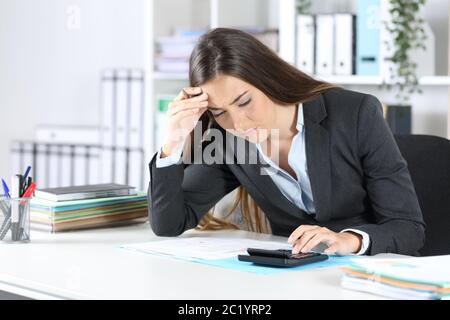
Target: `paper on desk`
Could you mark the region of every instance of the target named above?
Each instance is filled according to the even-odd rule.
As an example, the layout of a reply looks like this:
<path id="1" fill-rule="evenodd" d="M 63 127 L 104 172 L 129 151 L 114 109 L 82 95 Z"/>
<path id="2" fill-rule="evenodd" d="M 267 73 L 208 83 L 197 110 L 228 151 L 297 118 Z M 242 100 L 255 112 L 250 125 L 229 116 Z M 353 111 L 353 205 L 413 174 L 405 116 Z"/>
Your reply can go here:
<path id="1" fill-rule="evenodd" d="M 215 260 L 235 257 L 239 254 L 247 254 L 247 248 L 254 248 L 274 250 L 277 249 L 290 249 L 293 247 L 286 243 L 240 238 L 195 237 L 179 238 L 124 245 L 120 248 L 151 254 L 166 256 L 170 256 L 183 259 L 192 260 Z"/>
<path id="2" fill-rule="evenodd" d="M 358 257 L 350 256 L 331 256 L 325 261 L 299 266 L 287 268 L 277 268 L 259 265 L 248 262 L 242 262 L 237 259 L 237 254 L 246 254 L 246 249 L 250 247 L 254 248 L 269 249 L 289 249 L 293 248 L 289 244 L 271 241 L 266 241 L 242 238 L 193 237 L 187 238 L 178 238 L 125 245 L 120 246 L 120 248 L 146 254 L 169 257 L 175 258 L 232 270 L 261 274 L 269 274 L 292 271 L 341 266 L 350 264 L 350 259 Z"/>

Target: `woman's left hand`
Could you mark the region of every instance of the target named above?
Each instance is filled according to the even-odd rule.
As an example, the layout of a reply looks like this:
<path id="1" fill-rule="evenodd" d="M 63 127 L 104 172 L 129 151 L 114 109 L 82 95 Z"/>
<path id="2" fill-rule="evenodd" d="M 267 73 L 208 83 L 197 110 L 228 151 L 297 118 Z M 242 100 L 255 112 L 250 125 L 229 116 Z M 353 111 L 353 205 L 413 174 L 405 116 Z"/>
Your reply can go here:
<path id="1" fill-rule="evenodd" d="M 288 243 L 293 245 L 292 253 L 306 253 L 322 242 L 329 247 L 323 252 L 326 254 L 331 254 L 335 253 L 340 255 L 344 255 L 356 253 L 360 250 L 362 242 L 362 237 L 356 233 L 348 232 L 337 233 L 332 231 L 327 228 L 314 225 L 302 225 L 295 230 L 294 230 L 288 239 Z"/>

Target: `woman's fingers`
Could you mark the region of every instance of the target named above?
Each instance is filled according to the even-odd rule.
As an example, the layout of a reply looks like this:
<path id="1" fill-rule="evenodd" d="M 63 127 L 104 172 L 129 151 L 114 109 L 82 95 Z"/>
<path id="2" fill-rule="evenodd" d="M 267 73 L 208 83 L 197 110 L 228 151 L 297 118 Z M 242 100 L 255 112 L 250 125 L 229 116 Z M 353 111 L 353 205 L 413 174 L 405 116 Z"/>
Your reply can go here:
<path id="1" fill-rule="evenodd" d="M 204 108 L 208 106 L 208 101 L 204 100 L 201 100 L 197 98 L 192 98 L 192 99 L 180 101 L 181 102 L 174 102 L 169 104 L 168 113 L 166 113 L 170 116 L 176 115 L 178 113 L 189 109 L 193 109 Z M 202 98 L 206 100 L 206 97 Z"/>
<path id="2" fill-rule="evenodd" d="M 186 87 L 182 89 L 178 95 L 174 100 L 175 101 L 180 101 L 184 99 L 188 99 L 189 97 L 189 96 L 201 94 L 202 90 L 200 87 Z"/>
<path id="3" fill-rule="evenodd" d="M 328 255 L 336 253 L 338 250 L 338 245 L 339 244 L 335 243 L 331 245 L 323 252 Z"/>
<path id="4" fill-rule="evenodd" d="M 303 253 L 305 253 L 309 252 L 315 247 L 321 243 L 330 244 L 334 243 L 335 240 L 332 233 L 322 232 L 324 233 L 319 233 L 315 236 L 302 248 L 299 250 Z"/>
<path id="5" fill-rule="evenodd" d="M 326 228 L 313 225 L 302 225 L 293 232 L 288 239 L 288 242 L 292 244 L 292 253 L 296 254 L 300 252 L 306 253 L 311 251 L 315 247 L 321 243 L 327 244 L 328 248 L 323 252 L 326 254 L 331 254 L 335 253 L 340 254 L 351 254 L 357 252 L 361 246 L 362 236 L 352 232 L 334 232 Z"/>
<path id="6" fill-rule="evenodd" d="M 194 109 L 189 109 L 178 112 L 177 114 L 173 116 L 175 121 L 180 121 L 184 118 L 190 117 L 196 115 L 197 115 L 200 117 L 202 113 L 207 109 L 205 108 L 192 108 Z"/>
<path id="7" fill-rule="evenodd" d="M 319 226 L 315 225 L 302 225 L 295 230 L 292 233 L 289 237 L 288 239 L 288 243 L 292 244 L 300 238 L 304 233 L 305 232 L 309 230 L 319 228 Z"/>
<path id="8" fill-rule="evenodd" d="M 169 103 L 165 127 L 165 137 L 163 145 L 167 147 L 166 150 L 170 150 L 172 146 L 185 142 L 188 135 L 195 127 L 200 117 L 205 111 L 208 104 L 208 97 L 206 93 L 202 95 L 202 89 L 199 87 L 187 87 L 182 89 L 174 100 Z"/>
<path id="9" fill-rule="evenodd" d="M 308 242 L 314 237 L 318 234 L 319 234 L 321 229 L 320 227 L 316 227 L 318 228 L 311 229 L 304 232 L 300 239 L 296 241 L 293 247 L 292 252 L 293 253 L 299 253 Z"/>

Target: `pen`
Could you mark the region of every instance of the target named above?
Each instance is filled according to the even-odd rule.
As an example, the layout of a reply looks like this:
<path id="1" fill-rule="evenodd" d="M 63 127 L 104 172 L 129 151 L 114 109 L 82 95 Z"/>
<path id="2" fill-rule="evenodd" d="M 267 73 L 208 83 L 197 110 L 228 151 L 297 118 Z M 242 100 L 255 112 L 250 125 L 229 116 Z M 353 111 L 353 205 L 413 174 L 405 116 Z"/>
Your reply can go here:
<path id="1" fill-rule="evenodd" d="M 2 185 L 4 192 L 5 196 L 10 197 L 9 190 L 9 189 L 5 181 L 2 178 Z"/>
<path id="2" fill-rule="evenodd" d="M 26 238 L 28 237 L 23 237 L 25 231 L 24 224 L 26 223 L 27 217 L 23 216 L 26 214 L 26 210 L 23 210 L 23 206 L 27 205 L 26 204 L 26 200 L 22 200 L 20 201 L 20 205 L 21 213 L 19 219 L 19 233 L 17 241 L 18 240 L 23 240 L 21 239 Z M 36 183 L 31 183 L 25 192 L 23 193 L 22 198 L 27 198 L 31 197 L 36 187 Z"/>
<path id="3" fill-rule="evenodd" d="M 9 207 L 8 209 L 3 199 L 0 199 L 0 208 L 2 211 L 6 220 L 6 218 L 9 214 Z M 4 196 L 10 198 L 9 191 L 8 187 L 6 183 L 2 178 L 2 185 L 4 192 Z"/>
<path id="4" fill-rule="evenodd" d="M 20 189 L 21 175 L 16 175 L 12 177 L 11 186 L 11 195 L 12 199 L 11 206 L 11 227 L 12 241 L 17 241 L 18 231 L 18 227 L 20 216 L 20 210 L 19 203 L 18 199 L 20 198 Z"/>
<path id="5" fill-rule="evenodd" d="M 23 196 L 22 195 L 24 191 L 25 186 L 24 183 L 23 175 L 19 174 L 17 175 L 15 175 L 19 177 L 19 198 Z"/>
<path id="6" fill-rule="evenodd" d="M 25 173 L 22 178 L 21 187 L 22 188 L 21 191 L 23 193 L 29 185 L 29 178 L 27 182 L 27 178 L 31 170 L 31 166 L 28 166 L 25 172 Z"/>
<path id="7" fill-rule="evenodd" d="M 27 198 L 31 197 L 36 187 L 36 184 L 33 182 L 32 182 L 23 194 L 22 197 L 23 198 Z"/>
<path id="8" fill-rule="evenodd" d="M 26 180 L 31 170 L 31 166 L 28 166 L 23 177 L 24 181 Z"/>

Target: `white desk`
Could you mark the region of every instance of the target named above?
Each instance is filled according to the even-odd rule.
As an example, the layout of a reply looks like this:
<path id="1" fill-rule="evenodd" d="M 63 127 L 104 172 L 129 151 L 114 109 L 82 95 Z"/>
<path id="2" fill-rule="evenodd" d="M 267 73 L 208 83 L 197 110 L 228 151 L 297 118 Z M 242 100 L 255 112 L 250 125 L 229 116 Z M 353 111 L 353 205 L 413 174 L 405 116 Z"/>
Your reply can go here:
<path id="1" fill-rule="evenodd" d="M 231 270 L 185 261 L 130 252 L 117 247 L 122 244 L 144 242 L 155 238 L 148 224 L 142 224 L 126 227 L 50 234 L 32 230 L 30 244 L 0 244 L 0 290 L 36 299 L 202 299 L 381 299 L 377 296 L 343 289 L 339 286 L 341 272 L 338 268 L 333 268 L 279 273 L 270 275 L 263 275 Z M 286 238 L 250 233 L 243 231 L 220 231 L 222 236 L 278 240 L 285 243 Z M 214 236 L 219 232 L 202 232 L 202 236 Z M 186 236 L 197 231 L 191 230 L 182 235 Z"/>

